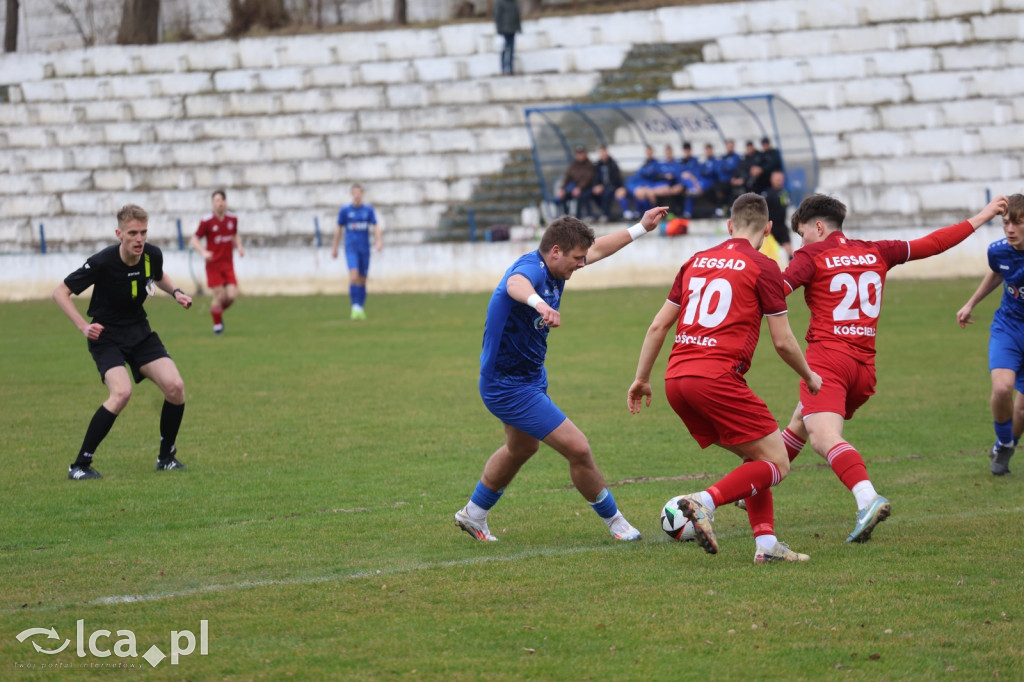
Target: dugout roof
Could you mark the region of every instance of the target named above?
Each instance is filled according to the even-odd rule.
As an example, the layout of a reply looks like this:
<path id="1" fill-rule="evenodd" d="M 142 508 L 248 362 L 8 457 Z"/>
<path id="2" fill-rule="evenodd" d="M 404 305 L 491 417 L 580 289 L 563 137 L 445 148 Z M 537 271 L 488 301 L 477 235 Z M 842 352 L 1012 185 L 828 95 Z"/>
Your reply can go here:
<path id="1" fill-rule="evenodd" d="M 768 137 L 781 154 L 787 177 L 787 187 L 794 203 L 815 190 L 818 182 L 818 165 L 811 134 L 800 113 L 785 100 L 771 94 L 691 100 L 613 103 L 531 108 L 525 110 L 526 127 L 531 138 L 534 163 L 545 201 L 553 201 L 553 195 L 573 157 L 573 150 L 578 144 L 586 147 L 592 161 L 597 161 L 596 148 L 605 143 L 626 178 L 643 163 L 645 145 L 652 145 L 657 159 L 662 159 L 664 145 L 671 144 L 678 159 L 684 142 L 691 142 L 694 157 L 703 158 L 705 143 L 712 143 L 717 157 L 724 153 L 726 139 L 734 139 L 736 152 L 743 156 L 746 141 L 752 140 L 759 152 L 762 137 Z"/>

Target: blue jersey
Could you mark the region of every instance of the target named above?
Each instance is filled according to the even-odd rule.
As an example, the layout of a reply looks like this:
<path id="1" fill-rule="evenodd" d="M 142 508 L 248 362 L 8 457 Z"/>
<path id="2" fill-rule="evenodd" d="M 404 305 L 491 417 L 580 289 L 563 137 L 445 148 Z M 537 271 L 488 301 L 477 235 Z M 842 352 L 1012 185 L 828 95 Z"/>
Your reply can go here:
<path id="1" fill-rule="evenodd" d="M 1005 238 L 990 244 L 988 251 L 988 260 L 990 269 L 1003 277 L 1003 295 L 1000 305 L 995 314 L 993 322 L 997 321 L 1016 326 L 1024 326 L 1024 251 L 1019 251 L 1013 248 Z"/>
<path id="2" fill-rule="evenodd" d="M 369 204 L 363 204 L 356 206 L 350 204 L 342 207 L 339 212 L 337 224 L 345 228 L 345 250 L 369 250 L 370 240 L 369 233 L 371 226 L 375 225 L 377 221 L 373 207 Z"/>
<path id="3" fill-rule="evenodd" d="M 565 280 L 555 278 L 550 274 L 539 251 L 535 251 L 522 256 L 508 269 L 492 295 L 487 311 L 481 357 L 481 386 L 511 386 L 527 384 L 546 384 L 545 359 L 549 327 L 541 323 L 541 316 L 536 310 L 511 298 L 507 291 L 508 277 L 517 274 L 526 277 L 543 300 L 557 311 L 559 307 Z"/>

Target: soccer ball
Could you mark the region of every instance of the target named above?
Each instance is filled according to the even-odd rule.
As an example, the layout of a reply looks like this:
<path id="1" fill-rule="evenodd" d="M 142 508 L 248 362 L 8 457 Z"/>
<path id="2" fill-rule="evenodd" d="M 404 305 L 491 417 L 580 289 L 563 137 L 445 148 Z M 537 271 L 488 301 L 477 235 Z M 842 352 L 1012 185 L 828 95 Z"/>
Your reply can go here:
<path id="1" fill-rule="evenodd" d="M 663 529 L 669 537 L 677 541 L 688 542 L 695 540 L 695 532 L 692 522 L 678 509 L 678 502 L 682 496 L 676 496 L 665 503 L 661 512 L 661 525 Z"/>

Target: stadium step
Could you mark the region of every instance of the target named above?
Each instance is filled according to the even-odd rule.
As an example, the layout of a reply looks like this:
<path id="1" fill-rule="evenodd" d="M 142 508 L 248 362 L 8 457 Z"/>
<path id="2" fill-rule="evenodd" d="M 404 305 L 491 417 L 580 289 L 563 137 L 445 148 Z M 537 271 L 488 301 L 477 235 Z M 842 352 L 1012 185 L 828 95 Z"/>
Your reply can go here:
<path id="1" fill-rule="evenodd" d="M 481 239 L 481 233 L 493 224 L 519 224 L 522 207 L 540 206 L 543 200 L 531 150 L 520 149 L 509 152 L 509 159 L 500 172 L 482 177 L 478 181 L 469 200 L 462 204 L 450 205 L 439 221 L 437 234 L 430 241 L 462 241 L 471 239 L 470 213 L 476 226 L 476 238 Z M 618 69 L 601 72 L 601 81 L 586 98 L 576 103 L 583 104 L 620 101 L 655 100 L 660 91 L 672 88 L 672 74 L 693 62 L 702 61 L 703 43 L 635 44 Z M 586 141 L 566 140 L 569 148 Z"/>

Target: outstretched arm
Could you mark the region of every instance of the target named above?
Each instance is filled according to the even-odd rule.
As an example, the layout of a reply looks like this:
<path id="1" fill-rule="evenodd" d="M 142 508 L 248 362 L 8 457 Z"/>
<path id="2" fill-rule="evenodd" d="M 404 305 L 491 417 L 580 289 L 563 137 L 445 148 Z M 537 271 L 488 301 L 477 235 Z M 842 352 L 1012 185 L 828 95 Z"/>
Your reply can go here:
<path id="1" fill-rule="evenodd" d="M 634 382 L 627 392 L 627 406 L 630 412 L 635 414 L 640 412 L 642 399 L 646 397 L 646 407 L 650 406 L 652 398 L 652 390 L 650 384 L 650 377 L 651 371 L 663 345 L 665 337 L 672 327 L 677 323 L 680 307 L 670 301 L 666 301 L 653 320 L 648 330 L 643 343 Z"/>
<path id="2" fill-rule="evenodd" d="M 964 222 L 938 229 L 926 236 L 909 242 L 909 261 L 926 258 L 943 252 L 963 241 L 972 234 L 980 227 L 988 222 L 997 215 L 1002 215 L 1007 210 L 1008 204 L 1007 199 L 1001 195 L 991 201 L 981 212 Z"/>
<path id="3" fill-rule="evenodd" d="M 966 324 L 974 324 L 971 315 L 974 307 L 990 293 L 1002 283 L 1004 278 L 998 273 L 990 270 L 983 279 L 974 293 L 963 307 L 956 314 L 957 322 L 961 328 L 965 328 Z"/>
<path id="4" fill-rule="evenodd" d="M 821 386 L 821 377 L 810 368 L 791 329 L 786 312 L 782 314 L 767 316 L 769 332 L 772 338 L 775 349 L 779 356 L 804 380 L 812 394 L 816 394 Z"/>
<path id="5" fill-rule="evenodd" d="M 544 323 L 551 328 L 560 326 L 560 313 L 545 302 L 541 298 L 528 278 L 520 274 L 513 274 L 506 282 L 506 290 L 509 296 L 517 301 L 532 306 L 541 316 Z"/>
<path id="6" fill-rule="evenodd" d="M 594 263 L 613 254 L 630 243 L 637 237 L 656 228 L 668 211 L 668 207 L 656 207 L 645 212 L 639 224 L 645 232 L 641 233 L 636 224 L 628 229 L 620 230 L 608 235 L 598 238 L 588 250 L 586 262 L 589 265 Z"/>

